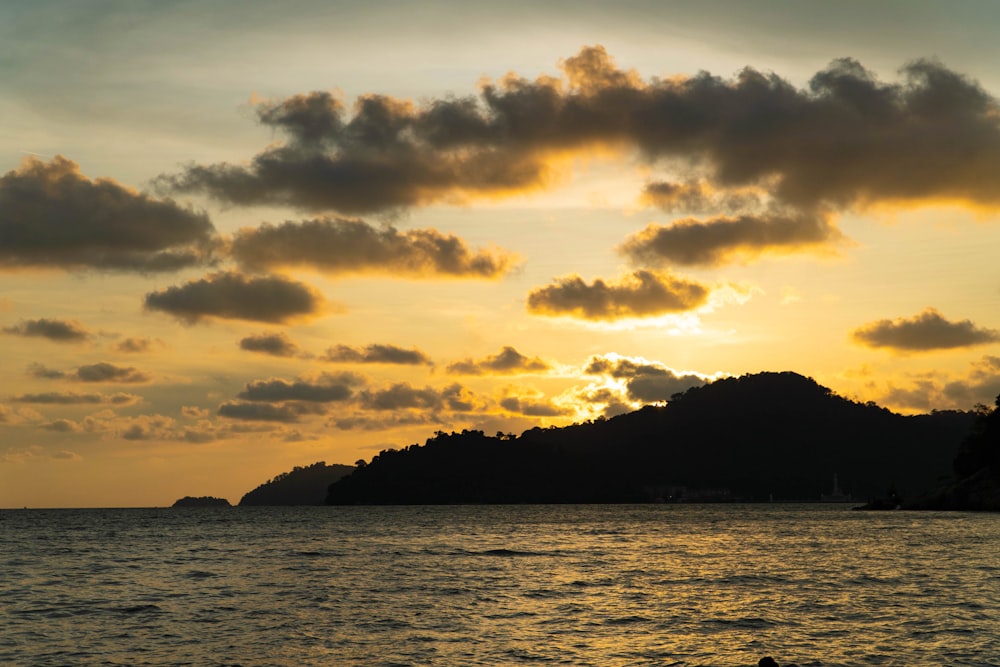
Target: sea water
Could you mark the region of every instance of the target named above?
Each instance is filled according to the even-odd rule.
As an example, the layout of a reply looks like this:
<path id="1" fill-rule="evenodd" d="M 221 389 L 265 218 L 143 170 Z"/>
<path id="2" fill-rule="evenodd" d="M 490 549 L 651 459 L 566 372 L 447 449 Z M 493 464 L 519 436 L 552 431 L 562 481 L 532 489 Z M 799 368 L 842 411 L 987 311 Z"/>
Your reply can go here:
<path id="1" fill-rule="evenodd" d="M 799 665 L 1000 665 L 1000 514 L 853 512 L 844 506 L 736 505 L 645 505 L 641 506 L 491 506 L 46 510 L 3 510 L 0 519 L 0 665 L 367 665 L 594 665 L 753 665 L 764 655 Z"/>

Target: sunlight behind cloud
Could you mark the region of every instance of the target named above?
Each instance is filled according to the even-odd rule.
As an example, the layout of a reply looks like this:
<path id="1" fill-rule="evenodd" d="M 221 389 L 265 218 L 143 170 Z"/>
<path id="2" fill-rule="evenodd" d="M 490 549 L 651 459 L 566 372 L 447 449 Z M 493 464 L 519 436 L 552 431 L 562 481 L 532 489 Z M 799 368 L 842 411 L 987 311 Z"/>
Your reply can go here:
<path id="1" fill-rule="evenodd" d="M 422 442 L 436 430 L 518 431 L 620 414 L 728 374 L 791 370 L 846 393 L 910 412 L 992 403 L 999 373 L 996 248 L 1000 247 L 1000 73 L 992 10 L 922 4 L 898 31 L 897 5 L 872 9 L 860 24 L 852 6 L 726 2 L 727 12 L 685 2 L 553 5 L 515 1 L 502 7 L 451 2 L 385 7 L 305 1 L 297 12 L 277 3 L 221 1 L 209 21 L 190 3 L 134 3 L 115 10 L 74 4 L 0 6 L 0 35 L 7 47 L 0 104 L 8 128 L 0 134 L 0 441 L 13 443 L 0 460 L 0 476 L 16 471 L 18 487 L 0 485 L 0 504 L 167 504 L 190 478 L 233 498 L 281 471 L 320 459 L 347 464 L 380 449 Z"/>

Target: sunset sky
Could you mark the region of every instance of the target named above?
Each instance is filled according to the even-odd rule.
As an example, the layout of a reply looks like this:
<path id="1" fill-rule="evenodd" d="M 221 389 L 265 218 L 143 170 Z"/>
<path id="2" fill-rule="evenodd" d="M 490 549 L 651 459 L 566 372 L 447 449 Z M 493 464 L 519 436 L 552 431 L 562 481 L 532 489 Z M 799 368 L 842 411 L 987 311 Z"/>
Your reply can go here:
<path id="1" fill-rule="evenodd" d="M 201 2 L 9 2 L 0 10 L 0 507 L 164 506 L 185 495 L 215 495 L 231 500 L 293 466 L 369 459 L 381 449 L 421 443 L 434 432 L 467 429 L 510 432 L 619 414 L 719 377 L 785 369 L 807 375 L 842 395 L 908 413 L 993 404 L 1000 380 L 1000 3 L 887 2 Z"/>

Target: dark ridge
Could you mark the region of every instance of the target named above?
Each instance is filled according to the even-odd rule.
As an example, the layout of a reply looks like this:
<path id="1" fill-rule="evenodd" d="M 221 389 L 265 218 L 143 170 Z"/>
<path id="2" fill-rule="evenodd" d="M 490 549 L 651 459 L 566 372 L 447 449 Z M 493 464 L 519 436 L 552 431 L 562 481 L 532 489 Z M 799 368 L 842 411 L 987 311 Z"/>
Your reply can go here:
<path id="1" fill-rule="evenodd" d="M 238 503 L 241 506 L 262 506 L 323 505 L 328 486 L 353 470 L 355 466 L 343 465 L 327 465 L 321 461 L 304 467 L 296 466 L 291 471 L 282 473 L 245 494 Z"/>
<path id="2" fill-rule="evenodd" d="M 173 503 L 172 507 L 230 507 L 231 505 L 227 499 L 207 496 L 197 497 L 186 496 Z"/>
<path id="3" fill-rule="evenodd" d="M 330 487 L 326 501 L 331 504 L 561 503 L 580 503 L 801 500 L 816 501 L 831 491 L 835 473 L 844 492 L 861 501 L 879 494 L 891 485 L 912 497 L 933 488 L 948 469 L 963 436 L 969 431 L 974 415 L 952 411 L 905 417 L 873 404 L 853 403 L 800 374 L 764 373 L 722 380 L 675 395 L 666 405 L 648 406 L 632 413 L 561 428 L 534 428 L 519 435 L 488 436 L 480 431 L 437 433 L 424 444 L 384 451 Z"/>
<path id="4" fill-rule="evenodd" d="M 962 440 L 953 464 L 954 475 L 937 489 L 904 507 L 913 509 L 980 511 L 1000 511 L 1000 395 L 998 395 L 992 409 L 984 405 L 977 406 L 975 421 L 969 434 Z"/>

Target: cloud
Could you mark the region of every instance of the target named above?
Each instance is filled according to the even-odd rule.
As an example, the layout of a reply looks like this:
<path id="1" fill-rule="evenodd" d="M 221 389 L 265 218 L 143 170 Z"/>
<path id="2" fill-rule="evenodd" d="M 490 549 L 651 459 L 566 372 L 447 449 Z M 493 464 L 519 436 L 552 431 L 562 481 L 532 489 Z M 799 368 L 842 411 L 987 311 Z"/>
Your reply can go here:
<path id="1" fill-rule="evenodd" d="M 292 381 L 276 378 L 249 382 L 237 396 L 238 400 L 225 402 L 217 409 L 220 416 L 245 421 L 292 423 L 298 422 L 302 416 L 324 414 L 329 403 L 347 403 L 355 398 L 354 387 L 363 384 L 363 378 L 352 373 L 327 374 L 323 373 L 313 378 L 300 378 Z M 188 409 L 184 414 L 188 416 L 198 416 Z"/>
<path id="2" fill-rule="evenodd" d="M 216 239 L 214 228 L 206 215 L 180 206 L 169 199 L 158 200 L 127 188 L 110 179 L 90 179 L 81 174 L 77 163 L 61 156 L 57 156 L 47 163 L 32 157 L 24 158 L 19 168 L 0 176 L 0 268 L 43 267 L 144 272 L 171 271 L 208 262 Z"/>
<path id="3" fill-rule="evenodd" d="M 660 181 L 648 183 L 643 191 L 641 199 L 643 203 L 655 206 L 668 213 L 683 212 L 698 214 L 716 211 L 727 211 L 731 213 L 760 206 L 761 202 L 760 195 L 757 191 L 748 189 L 738 190 L 716 190 L 709 183 L 696 181 L 678 182 Z"/>
<path id="4" fill-rule="evenodd" d="M 117 351 L 128 354 L 139 353 L 143 353 L 151 351 L 154 345 L 163 345 L 163 341 L 139 337 L 129 337 L 119 342 L 115 347 Z"/>
<path id="5" fill-rule="evenodd" d="M 676 371 L 659 363 L 614 355 L 592 357 L 584 372 L 591 375 L 605 375 L 620 380 L 624 380 L 628 397 L 632 401 L 647 403 L 669 401 L 674 394 L 681 393 L 692 387 L 705 385 L 709 378 L 693 373 Z"/>
<path id="6" fill-rule="evenodd" d="M 159 414 L 141 415 L 118 420 L 117 427 L 118 435 L 123 439 L 131 441 L 170 440 L 178 440 L 177 424 L 175 419 Z"/>
<path id="7" fill-rule="evenodd" d="M 133 367 L 121 367 L 104 361 L 94 364 L 83 365 L 72 371 L 68 372 L 48 368 L 40 364 L 31 364 L 28 369 L 29 374 L 38 379 L 65 379 L 93 383 L 106 382 L 129 383 L 144 383 L 150 380 L 151 376 Z"/>
<path id="8" fill-rule="evenodd" d="M 444 407 L 446 398 L 454 395 L 454 390 L 443 392 L 430 387 L 418 388 L 404 382 L 394 384 L 384 389 L 362 391 L 359 398 L 363 408 L 371 410 L 389 410 L 412 409 L 438 410 Z"/>
<path id="9" fill-rule="evenodd" d="M 701 220 L 690 218 L 675 221 L 667 226 L 652 224 L 627 239 L 618 250 L 635 264 L 658 267 L 670 264 L 691 265 L 716 265 L 735 255 L 754 257 L 764 252 L 792 252 L 806 247 L 826 245 L 843 237 L 824 214 L 812 213 L 797 213 L 786 215 L 766 213 L 758 215 L 744 215 Z"/>
<path id="10" fill-rule="evenodd" d="M 132 441 L 166 441 L 198 444 L 215 441 L 231 437 L 244 437 L 250 433 L 256 434 L 275 430 L 273 426 L 263 422 L 242 421 L 238 419 L 233 421 L 213 422 L 204 417 L 195 423 L 179 424 L 176 418 L 160 414 L 143 414 L 132 416 L 121 416 L 110 410 L 104 410 L 84 417 L 78 424 L 85 432 Z"/>
<path id="11" fill-rule="evenodd" d="M 12 401 L 23 403 L 63 405 L 69 405 L 80 404 L 84 405 L 93 404 L 105 404 L 125 407 L 136 404 L 143 400 L 140 396 L 121 392 L 112 394 L 106 394 L 90 393 L 84 394 L 72 392 L 45 392 L 47 393 L 24 394 L 12 397 Z"/>
<path id="12" fill-rule="evenodd" d="M 43 415 L 33 408 L 21 408 L 13 409 L 4 404 L 0 404 L 0 424 L 19 425 L 29 423 L 38 423 L 44 421 Z"/>
<path id="13" fill-rule="evenodd" d="M 239 345 L 242 350 L 257 352 L 279 357 L 291 357 L 299 354 L 299 347 L 285 333 L 277 333 L 271 334 L 264 333 L 245 337 L 239 341 Z"/>
<path id="14" fill-rule="evenodd" d="M 667 369 L 657 373 L 642 374 L 627 381 L 627 391 L 630 399 L 646 403 L 669 401 L 674 394 L 681 393 L 692 387 L 700 386 L 706 383 L 702 377 L 691 375 L 678 376 Z"/>
<path id="15" fill-rule="evenodd" d="M 329 348 L 325 354 L 319 358 L 324 361 L 340 363 L 370 363 L 412 365 L 433 365 L 431 359 L 423 352 L 416 349 L 406 349 L 392 345 L 384 344 L 370 344 L 361 349 L 344 345 L 339 345 Z"/>
<path id="16" fill-rule="evenodd" d="M 603 406 L 601 413 L 604 417 L 616 416 L 634 410 L 636 406 L 627 401 L 620 390 L 605 386 L 598 387 L 591 386 L 582 388 L 576 388 L 569 393 L 574 400 L 596 405 Z"/>
<path id="17" fill-rule="evenodd" d="M 482 409 L 486 406 L 482 402 L 478 401 L 475 395 L 468 389 L 457 383 L 453 383 L 442 390 L 441 395 L 443 401 L 448 410 L 459 412 L 470 412 L 478 409 Z"/>
<path id="18" fill-rule="evenodd" d="M 233 272 L 222 272 L 209 275 L 204 278 L 150 293 L 145 296 L 145 309 L 162 311 L 189 323 L 193 323 L 206 318 L 237 319 L 273 323 L 283 323 L 298 318 L 317 314 L 322 310 L 323 298 L 317 291 L 301 283 L 277 276 L 249 277 Z"/>
<path id="19" fill-rule="evenodd" d="M 522 415 L 533 417 L 555 417 L 562 416 L 572 413 L 568 409 L 558 406 L 548 401 L 518 396 L 508 396 L 500 400 L 500 404 L 505 410 Z"/>
<path id="20" fill-rule="evenodd" d="M 182 437 L 184 441 L 194 444 L 202 444 L 216 441 L 225 436 L 217 430 L 212 428 L 188 427 L 183 430 Z"/>
<path id="21" fill-rule="evenodd" d="M 2 452 L 0 452 L 0 463 L 17 464 L 22 464 L 39 457 L 43 450 L 38 444 L 25 447 L 8 447 Z"/>
<path id="22" fill-rule="evenodd" d="M 966 377 L 946 383 L 942 390 L 944 395 L 966 408 L 976 403 L 982 403 L 988 405 L 993 405 L 996 397 L 1000 396 L 1000 357 L 987 355 L 972 364 L 972 368 L 968 373 Z"/>
<path id="23" fill-rule="evenodd" d="M 881 202 L 952 200 L 991 206 L 1000 205 L 1000 191 L 994 186 L 1000 170 L 1000 133 L 996 101 L 975 82 L 937 62 L 922 59 L 904 65 L 897 82 L 882 82 L 855 60 L 840 58 L 813 76 L 805 88 L 797 88 L 784 78 L 747 67 L 728 80 L 708 73 L 643 80 L 636 72 L 620 70 L 602 46 L 589 46 L 561 62 L 562 76 L 543 76 L 530 80 L 513 74 L 481 85 L 478 95 L 430 100 L 419 104 L 373 93 L 359 97 L 351 108 L 328 92 L 313 92 L 257 105 L 258 121 L 282 134 L 285 141 L 265 148 L 245 166 L 232 164 L 190 165 L 179 174 L 160 177 L 161 186 L 182 192 L 204 192 L 223 201 L 240 204 L 286 204 L 310 210 L 332 210 L 350 213 L 383 211 L 479 196 L 494 197 L 548 185 L 553 175 L 553 159 L 603 146 L 634 152 L 650 164 L 672 163 L 693 173 L 714 189 L 765 188 L 770 201 L 808 210 L 821 205 L 839 209 Z"/>
<path id="24" fill-rule="evenodd" d="M 970 347 L 1000 341 L 1000 332 L 990 329 L 979 328 L 969 320 L 954 322 L 948 321 L 943 315 L 933 308 L 927 308 L 921 313 L 911 318 L 885 319 L 864 325 L 853 332 L 852 337 L 857 343 L 874 348 L 885 348 L 900 352 L 917 352 Z"/>
<path id="25" fill-rule="evenodd" d="M 237 417 L 231 420 L 214 421 L 207 419 L 212 413 L 207 410 L 193 423 L 179 423 L 176 418 L 160 414 L 141 414 L 133 416 L 121 416 L 109 409 L 86 416 L 79 424 L 85 432 L 132 441 L 164 441 L 200 444 L 217 441 L 232 437 L 245 437 L 249 434 L 258 434 L 275 431 L 274 419 L 241 419 Z M 292 417 L 283 421 L 295 421 L 298 414 L 308 413 L 294 405 L 283 412 Z M 252 408 L 241 412 L 238 407 L 233 413 L 247 415 L 265 415 L 265 409 L 254 410 Z M 185 413 L 186 421 L 192 416 Z"/>
<path id="26" fill-rule="evenodd" d="M 880 403 L 890 405 L 900 409 L 914 410 L 926 412 L 941 404 L 935 401 L 941 396 L 941 388 L 933 381 L 929 379 L 921 379 L 913 382 L 911 386 L 906 387 L 890 386 L 880 399 Z"/>
<path id="27" fill-rule="evenodd" d="M 26 320 L 17 325 L 3 328 L 3 332 L 8 334 L 26 337 L 39 337 L 58 342 L 80 342 L 88 340 L 92 335 L 83 325 L 75 321 L 40 318 L 32 320 Z"/>
<path id="28" fill-rule="evenodd" d="M 288 267 L 306 267 L 329 274 L 358 273 L 377 273 L 391 276 L 472 278 L 493 279 L 501 277 L 513 267 L 517 257 L 499 250 L 473 252 L 461 239 L 430 229 L 417 229 L 401 232 L 391 226 L 376 228 L 360 220 L 333 218 L 323 218 L 300 222 L 287 222 L 277 225 L 265 223 L 256 228 L 244 228 L 236 233 L 231 244 L 231 254 L 239 264 L 250 271 Z"/>
<path id="29" fill-rule="evenodd" d="M 353 397 L 353 388 L 363 383 L 363 378 L 352 373 L 327 374 L 323 373 L 313 381 L 302 379 L 291 381 L 280 379 L 259 380 L 248 383 L 243 391 L 238 394 L 238 398 L 248 401 L 278 402 L 285 401 L 301 401 L 321 403 L 347 401 Z"/>
<path id="30" fill-rule="evenodd" d="M 256 402 L 240 402 L 230 401 L 219 406 L 218 415 L 228 418 L 247 421 L 257 421 L 287 423 L 298 423 L 301 412 L 295 404 L 276 404 Z"/>
<path id="31" fill-rule="evenodd" d="M 551 367 L 538 357 L 529 358 L 519 353 L 512 346 L 504 346 L 498 354 L 489 356 L 479 360 L 467 359 L 449 364 L 446 371 L 452 374 L 475 375 L 498 375 L 539 372 L 547 370 Z"/>
<path id="32" fill-rule="evenodd" d="M 580 276 L 571 276 L 556 280 L 556 284 L 534 289 L 529 293 L 527 301 L 528 311 L 535 314 L 556 316 L 565 315 L 588 320 L 605 321 L 636 317 L 645 317 L 693 310 L 708 301 L 709 289 L 702 285 L 666 274 L 647 270 L 638 270 L 616 283 L 608 283 L 599 278 L 589 285 Z"/>
<path id="33" fill-rule="evenodd" d="M 65 433 L 78 432 L 82 430 L 82 428 L 78 423 L 71 420 L 63 419 L 59 419 L 40 426 L 44 429 L 55 432 Z"/>
<path id="34" fill-rule="evenodd" d="M 141 383 L 149 381 L 151 377 L 133 367 L 121 367 L 105 362 L 80 366 L 71 377 L 79 381 L 97 383 L 103 382 L 124 383 Z"/>
<path id="35" fill-rule="evenodd" d="M 181 413 L 184 417 L 191 419 L 207 419 L 211 413 L 208 409 L 197 406 L 182 406 Z"/>
<path id="36" fill-rule="evenodd" d="M 360 415 L 355 415 L 347 417 L 341 417 L 331 420 L 331 425 L 342 430 L 352 430 L 377 431 L 406 426 L 433 424 L 442 424 L 441 420 L 436 415 L 425 413 L 416 413 L 408 411 L 399 413 L 379 414 L 375 417 Z"/>
<path id="37" fill-rule="evenodd" d="M 67 372 L 49 368 L 39 363 L 33 363 L 28 366 L 27 371 L 29 375 L 38 379 L 63 379 L 67 377 Z"/>
<path id="38" fill-rule="evenodd" d="M 935 409 L 939 410 L 946 409 L 971 410 L 977 404 L 992 405 L 1000 392 L 1000 356 L 986 355 L 971 363 L 965 374 L 936 370 L 908 374 L 886 381 L 883 387 L 869 381 L 866 388 L 868 394 L 879 404 L 899 410 L 924 412 Z"/>

